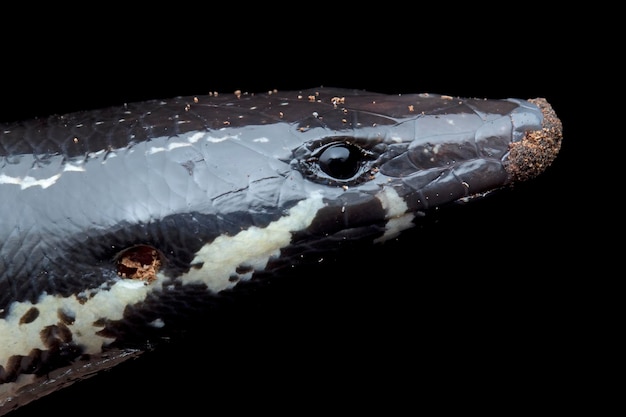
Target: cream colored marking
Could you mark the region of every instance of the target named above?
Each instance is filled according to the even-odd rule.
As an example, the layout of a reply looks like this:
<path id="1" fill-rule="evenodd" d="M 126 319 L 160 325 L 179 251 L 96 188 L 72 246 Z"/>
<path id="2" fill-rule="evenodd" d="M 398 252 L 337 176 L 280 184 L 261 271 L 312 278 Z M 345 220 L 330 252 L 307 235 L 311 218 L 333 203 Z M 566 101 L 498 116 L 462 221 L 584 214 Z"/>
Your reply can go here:
<path id="1" fill-rule="evenodd" d="M 414 226 L 411 220 L 415 219 L 413 213 L 408 213 L 409 208 L 404 199 L 398 195 L 397 191 L 392 187 L 384 187 L 376 196 L 381 202 L 383 208 L 386 212 L 386 216 L 388 220 L 385 226 L 385 232 L 382 236 L 374 240 L 375 243 L 382 242 L 389 239 L 394 238 L 402 231 Z"/>
<path id="2" fill-rule="evenodd" d="M 120 279 L 108 289 L 94 289 L 91 297 L 82 303 L 75 295 L 67 297 L 45 294 L 40 297 L 35 304 L 28 302 L 16 302 L 12 304 L 6 317 L 0 320 L 0 332 L 2 339 L 0 346 L 0 365 L 6 366 L 8 358 L 13 355 L 27 355 L 33 348 L 46 349 L 40 337 L 40 332 L 45 326 L 55 325 L 59 322 L 58 311 L 72 312 L 76 320 L 67 327 L 72 331 L 73 341 L 87 349 L 85 353 L 92 354 L 100 352 L 102 347 L 113 340 L 95 334 L 103 327 L 93 326 L 96 320 L 104 318 L 115 320 L 121 319 L 126 306 L 144 300 L 147 295 L 158 281 L 149 286 L 142 281 L 126 279 Z M 39 311 L 39 315 L 36 319 L 29 323 L 20 324 L 20 317 L 34 305 Z"/>
<path id="3" fill-rule="evenodd" d="M 385 226 L 385 233 L 380 238 L 374 239 L 374 243 L 379 243 L 397 237 L 402 231 L 406 230 L 415 226 L 413 222 L 415 217 L 413 213 L 407 213 L 399 217 L 389 219 Z"/>
<path id="4" fill-rule="evenodd" d="M 400 216 L 404 214 L 409 210 L 408 206 L 402 197 L 399 196 L 396 190 L 392 187 L 384 187 L 376 196 L 381 202 L 383 208 L 387 214 L 387 218 L 391 218 Z"/>
<path id="5" fill-rule="evenodd" d="M 78 298 L 74 295 L 67 297 L 44 294 L 33 304 L 29 302 L 16 302 L 12 304 L 6 317 L 0 320 L 0 334 L 2 338 L 0 345 L 0 366 L 6 366 L 9 358 L 14 355 L 26 355 L 34 348 L 46 350 L 39 334 L 44 327 L 57 324 L 59 320 L 58 314 L 60 310 L 75 317 L 74 322 L 67 325 L 72 333 L 73 341 L 84 348 L 87 354 L 99 353 L 104 345 L 110 344 L 114 340 L 95 334 L 102 329 L 93 323 L 101 319 L 118 320 L 122 318 L 124 309 L 128 306 L 144 300 L 150 292 L 159 289 L 167 290 L 167 286 L 163 285 L 168 279 L 160 273 L 155 280 L 150 286 L 139 280 L 120 279 L 107 288 L 98 288 L 84 291 Z M 198 251 L 192 263 L 203 263 L 201 269 L 193 269 L 179 278 L 185 284 L 202 282 L 206 284 L 209 290 L 217 292 L 237 285 L 229 279 L 240 265 L 252 266 L 255 270 L 263 269 L 271 257 L 279 255 L 281 248 L 286 246 L 291 242 L 292 232 L 302 230 L 309 226 L 324 204 L 321 192 L 316 191 L 286 212 L 285 216 L 271 223 L 264 228 L 252 227 L 232 236 L 220 236 L 211 243 L 204 246 Z M 33 322 L 20 324 L 20 319 L 33 305 L 39 310 L 39 315 Z M 155 328 L 167 324 L 158 319 L 151 323 Z M 250 279 L 252 272 L 240 276 L 241 280 Z"/>
<path id="6" fill-rule="evenodd" d="M 255 270 L 262 270 L 273 256 L 279 256 L 280 250 L 291 242 L 292 232 L 302 230 L 309 226 L 318 212 L 324 205 L 321 192 L 315 192 L 308 198 L 299 202 L 296 206 L 292 207 L 286 215 L 263 228 L 251 227 L 233 236 L 220 236 L 210 243 L 202 247 L 197 253 L 191 264 L 202 264 L 201 268 L 192 270 L 180 277 L 184 283 L 205 283 L 210 291 L 218 292 L 231 287 L 237 284 L 229 279 L 240 265 L 250 266 Z M 251 272 L 243 275 L 239 275 L 242 280 L 250 279 Z"/>

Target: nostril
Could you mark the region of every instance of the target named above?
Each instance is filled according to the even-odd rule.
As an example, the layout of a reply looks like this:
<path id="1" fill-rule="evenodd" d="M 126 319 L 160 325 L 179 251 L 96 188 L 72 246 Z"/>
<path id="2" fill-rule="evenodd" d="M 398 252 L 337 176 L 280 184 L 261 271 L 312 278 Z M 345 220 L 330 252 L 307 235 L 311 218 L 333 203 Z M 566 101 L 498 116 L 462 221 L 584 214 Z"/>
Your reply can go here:
<path id="1" fill-rule="evenodd" d="M 119 252 L 115 259 L 116 263 L 117 274 L 122 277 L 131 279 L 142 280 L 150 283 L 156 279 L 156 275 L 162 264 L 161 256 L 158 250 L 152 246 L 148 245 L 136 245 Z"/>

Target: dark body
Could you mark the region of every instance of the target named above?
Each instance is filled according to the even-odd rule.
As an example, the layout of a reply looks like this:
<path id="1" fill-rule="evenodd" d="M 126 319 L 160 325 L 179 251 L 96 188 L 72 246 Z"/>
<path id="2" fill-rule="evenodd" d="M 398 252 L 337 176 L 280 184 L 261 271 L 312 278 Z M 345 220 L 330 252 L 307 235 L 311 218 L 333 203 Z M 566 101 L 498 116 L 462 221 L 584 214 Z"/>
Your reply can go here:
<path id="1" fill-rule="evenodd" d="M 98 359 L 104 369 L 172 333 L 216 294 L 254 283 L 257 277 L 303 262 L 312 262 L 338 246 L 358 240 L 368 243 L 389 240 L 435 208 L 476 197 L 538 174 L 552 161 L 560 145 L 560 127 L 537 105 L 521 100 L 461 99 L 435 95 L 383 95 L 361 91 L 321 88 L 312 90 L 236 96 L 230 95 L 184 97 L 5 125 L 0 135 L 0 195 L 7 212 L 0 227 L 0 314 L 6 323 L 4 341 L 16 337 L 19 326 L 34 326 L 43 346 L 11 351 L 0 373 L 1 382 L 14 385 L 23 374 L 41 377 L 57 369 L 75 369 L 69 380 L 82 377 L 80 369 Z M 110 295 L 127 281 L 118 277 L 120 252 L 140 244 L 156 249 L 162 266 L 156 283 L 128 283 L 130 291 L 145 291 L 117 312 L 102 309 L 89 325 L 95 328 L 93 336 L 72 332 L 82 305 L 94 305 L 101 294 Z M 522 151 L 512 158 L 512 144 L 526 141 L 529 133 L 544 131 L 553 146 L 540 145 L 538 152 Z M 263 248 L 276 226 L 289 237 Z M 328 169 L 347 155 L 348 168 Z M 218 270 L 206 269 L 234 257 L 235 261 Z M 51 308 L 58 320 L 45 322 L 46 310 Z M 226 243 L 213 256 L 209 251 L 223 238 Z M 16 304 L 29 306 L 18 316 Z M 241 235 L 242 230 L 261 233 Z M 75 298 L 84 304 L 65 301 Z"/>

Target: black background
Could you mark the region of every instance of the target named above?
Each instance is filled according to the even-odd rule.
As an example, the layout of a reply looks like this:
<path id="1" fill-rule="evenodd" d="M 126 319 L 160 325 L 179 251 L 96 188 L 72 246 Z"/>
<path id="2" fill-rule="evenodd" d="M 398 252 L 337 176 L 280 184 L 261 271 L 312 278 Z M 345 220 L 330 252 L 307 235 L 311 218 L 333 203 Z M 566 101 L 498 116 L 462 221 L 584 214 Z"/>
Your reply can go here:
<path id="1" fill-rule="evenodd" d="M 44 10 L 18 16 L 12 29 L 3 29 L 1 122 L 178 95 L 301 89 L 324 85 L 393 93 L 429 92 L 465 97 L 508 98 L 546 97 L 565 125 L 562 153 L 544 175 L 528 183 L 463 207 L 380 247 L 334 254 L 319 264 L 303 268 L 206 317 L 188 337 L 13 412 L 15 417 L 57 412 L 69 417 L 104 410 L 122 413 L 201 415 L 244 412 L 337 413 L 370 411 L 387 415 L 435 408 L 439 410 L 557 410 L 562 403 L 582 405 L 584 401 L 563 386 L 575 386 L 583 367 L 577 361 L 578 329 L 587 326 L 585 284 L 573 276 L 586 268 L 586 251 L 579 243 L 586 230 L 581 208 L 589 204 L 581 190 L 580 159 L 585 152 L 580 100 L 573 100 L 582 80 L 571 49 L 580 32 L 557 27 L 563 16 L 530 7 L 514 11 L 463 9 L 449 5 L 438 11 L 382 4 L 366 9 L 306 3 L 295 9 L 245 6 L 209 11 L 183 4 L 163 10 L 130 11 L 100 7 L 60 19 Z"/>

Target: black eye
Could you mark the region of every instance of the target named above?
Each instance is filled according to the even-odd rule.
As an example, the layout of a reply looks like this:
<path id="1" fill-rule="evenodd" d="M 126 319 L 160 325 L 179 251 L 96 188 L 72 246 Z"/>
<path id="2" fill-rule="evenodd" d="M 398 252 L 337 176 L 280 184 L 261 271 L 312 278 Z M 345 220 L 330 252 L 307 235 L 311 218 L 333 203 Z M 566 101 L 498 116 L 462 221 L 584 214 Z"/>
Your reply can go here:
<path id="1" fill-rule="evenodd" d="M 344 143 L 336 143 L 322 148 L 318 156 L 318 163 L 321 170 L 332 178 L 343 180 L 352 178 L 358 172 L 361 165 L 362 153 L 360 149 L 352 145 Z"/>
<path id="2" fill-rule="evenodd" d="M 331 185 L 349 186 L 373 179 L 373 173 L 375 169 L 374 162 L 379 154 L 369 148 L 372 146 L 359 146 L 358 139 L 339 137 L 325 138 L 319 141 L 309 142 L 294 150 L 291 165 L 311 181 Z M 367 145 L 371 145 L 372 141 L 363 141 Z"/>

